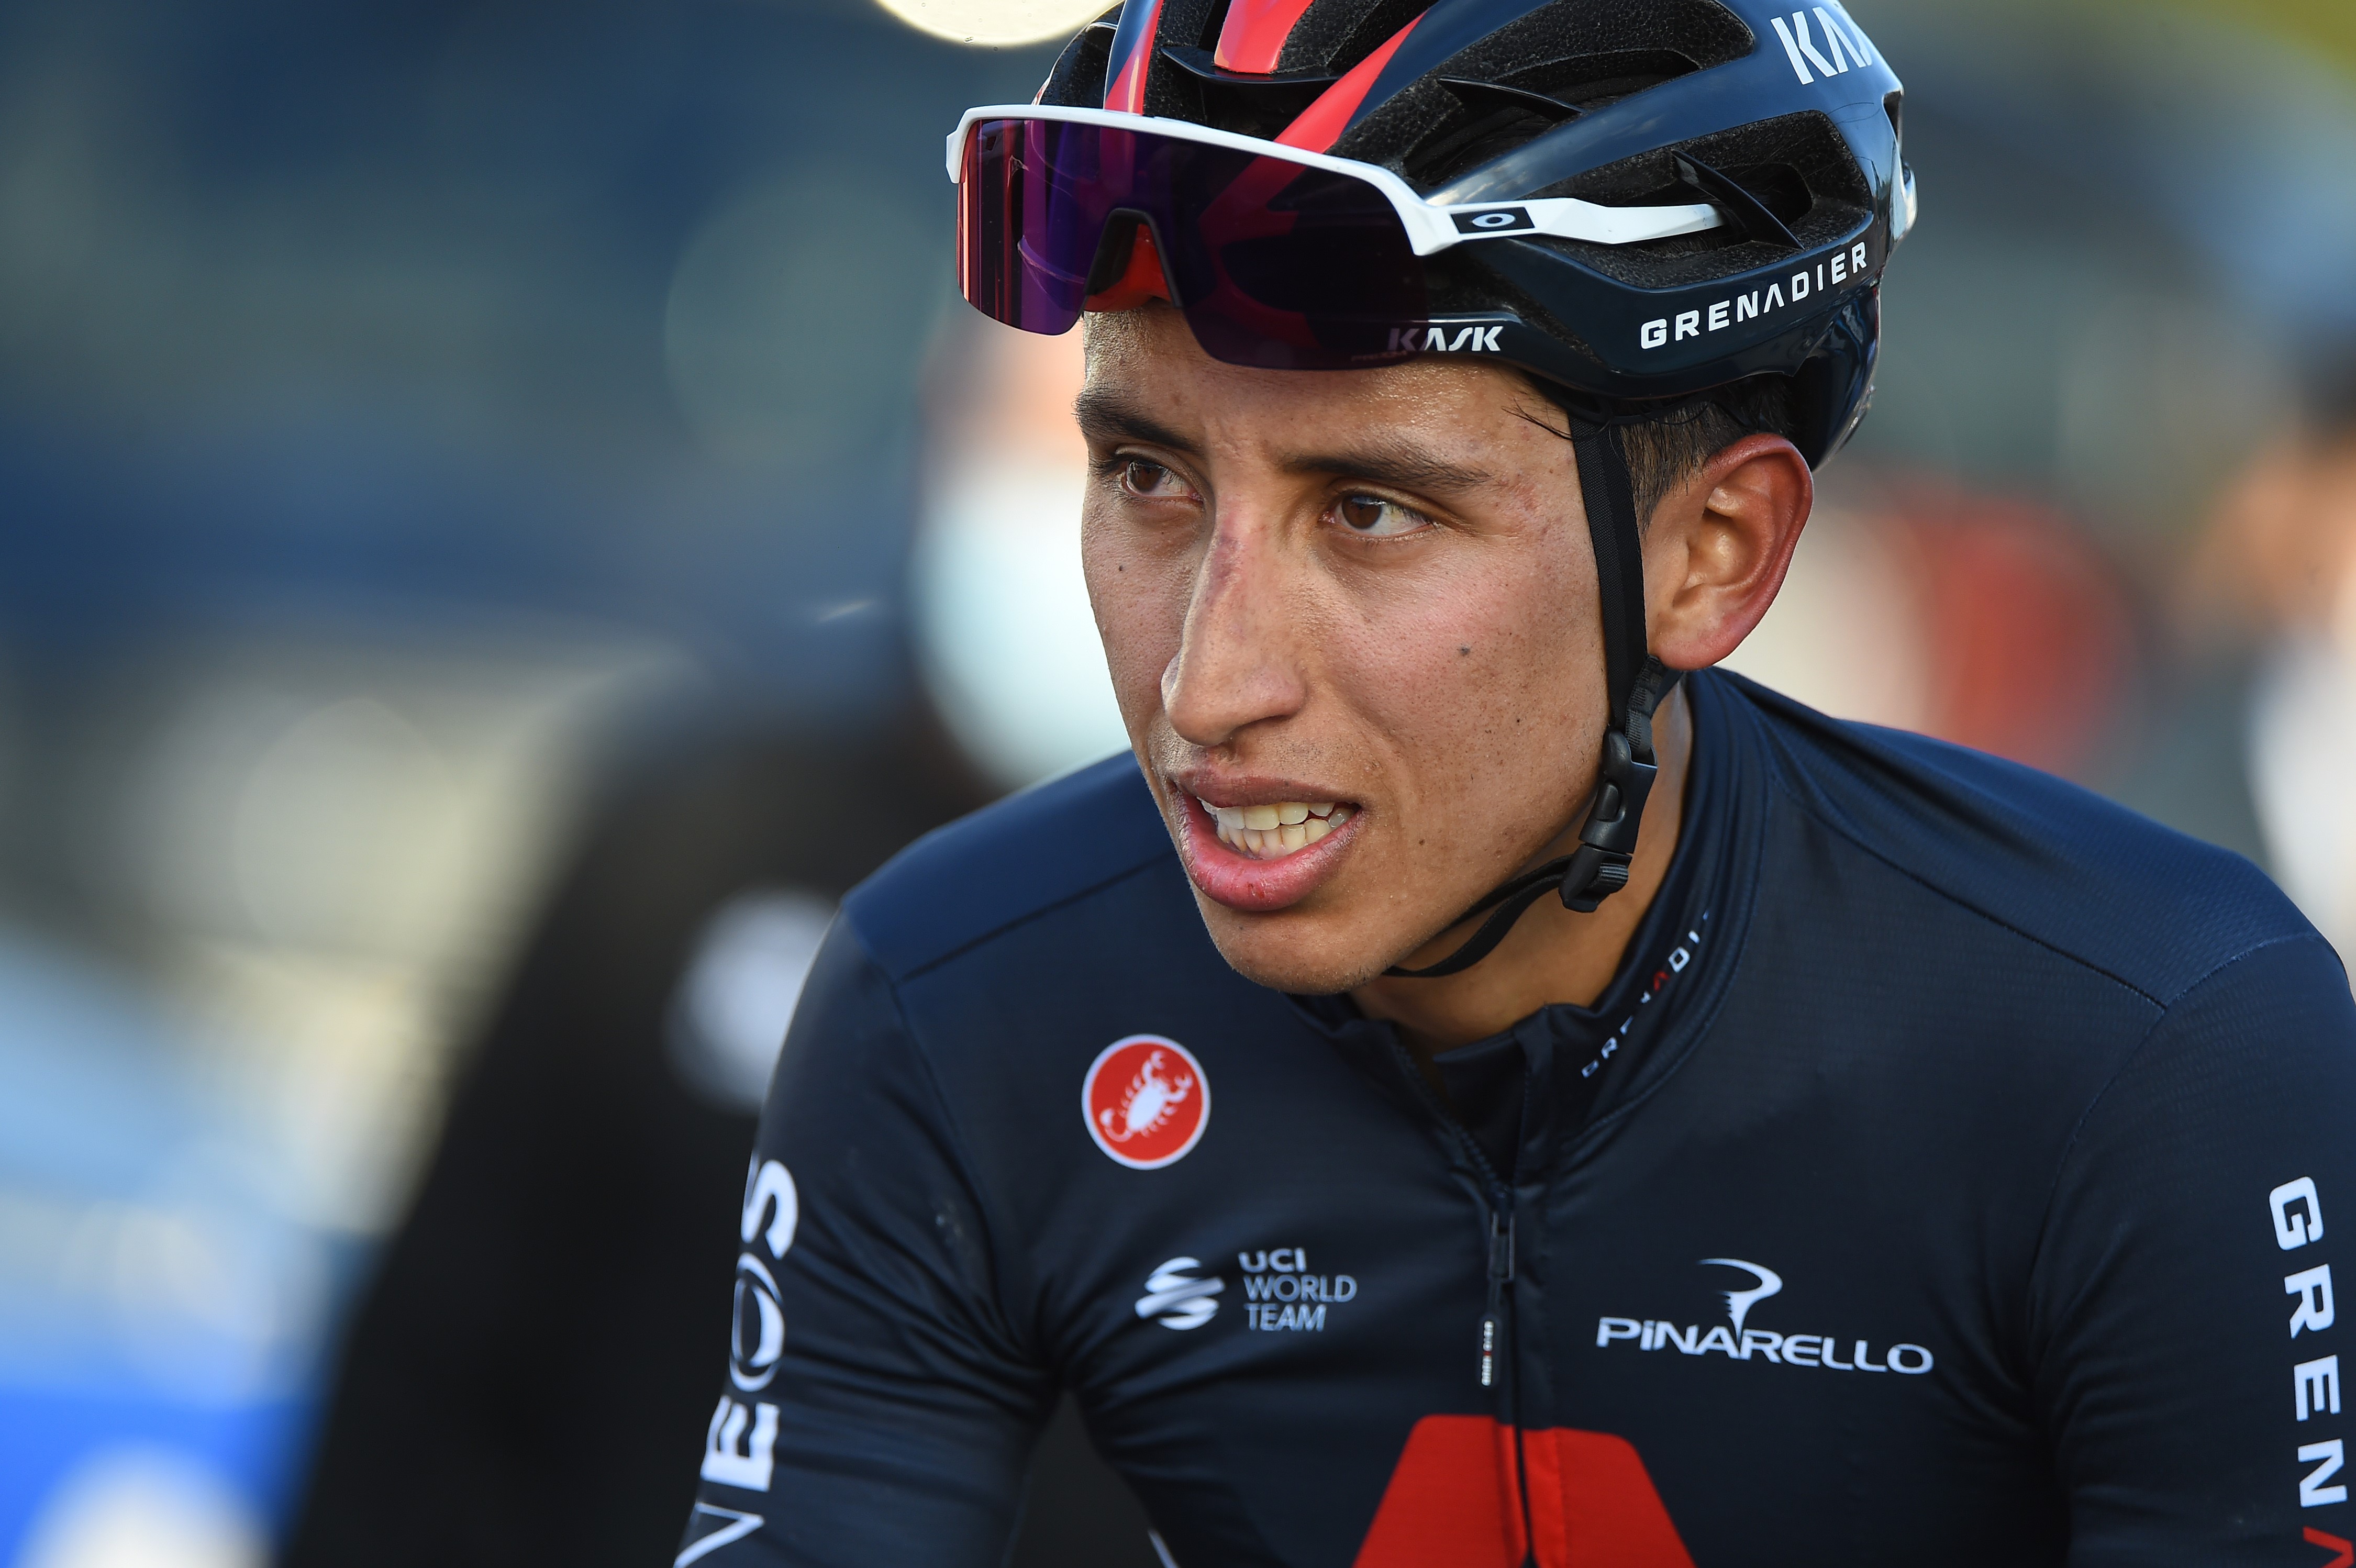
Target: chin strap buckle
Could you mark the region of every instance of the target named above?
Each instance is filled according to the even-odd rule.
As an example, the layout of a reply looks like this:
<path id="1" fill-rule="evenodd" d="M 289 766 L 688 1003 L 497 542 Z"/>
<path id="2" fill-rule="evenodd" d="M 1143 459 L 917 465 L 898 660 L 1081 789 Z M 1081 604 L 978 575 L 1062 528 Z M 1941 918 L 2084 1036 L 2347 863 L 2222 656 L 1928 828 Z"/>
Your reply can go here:
<path id="1" fill-rule="evenodd" d="M 1601 900 L 1627 886 L 1643 813 L 1658 770 L 1656 761 L 1636 759 L 1628 736 L 1616 729 L 1606 733 L 1596 799 L 1580 835 L 1580 844 L 1564 873 L 1559 890 L 1563 906 L 1577 912 L 1592 913 Z"/>
<path id="2" fill-rule="evenodd" d="M 1644 811 L 1658 773 L 1652 736 L 1653 713 L 1682 677 L 1648 656 L 1630 698 L 1626 728 L 1606 730 L 1596 793 L 1575 852 L 1508 881 L 1468 911 L 1466 918 L 1487 912 L 1489 918 L 1453 954 L 1419 971 L 1393 967 L 1385 973 L 1409 978 L 1437 978 L 1459 972 L 1494 950 L 1522 914 L 1547 891 L 1558 891 L 1565 907 L 1580 913 L 1592 913 L 1602 899 L 1627 886 Z"/>

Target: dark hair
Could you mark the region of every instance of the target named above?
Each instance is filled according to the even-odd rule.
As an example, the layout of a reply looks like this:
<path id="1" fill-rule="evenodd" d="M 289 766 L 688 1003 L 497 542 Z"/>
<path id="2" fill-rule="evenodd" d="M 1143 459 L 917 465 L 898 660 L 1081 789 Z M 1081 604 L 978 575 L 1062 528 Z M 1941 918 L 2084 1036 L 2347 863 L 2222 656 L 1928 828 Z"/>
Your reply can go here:
<path id="1" fill-rule="evenodd" d="M 1634 417 L 1620 424 L 1618 431 L 1629 470 L 1638 527 L 1648 528 L 1655 510 L 1668 492 L 1703 468 L 1714 455 L 1749 434 L 1768 434 L 1792 438 L 1798 429 L 1797 411 L 1788 379 L 1779 376 L 1755 376 L 1712 391 L 1704 398 Z"/>

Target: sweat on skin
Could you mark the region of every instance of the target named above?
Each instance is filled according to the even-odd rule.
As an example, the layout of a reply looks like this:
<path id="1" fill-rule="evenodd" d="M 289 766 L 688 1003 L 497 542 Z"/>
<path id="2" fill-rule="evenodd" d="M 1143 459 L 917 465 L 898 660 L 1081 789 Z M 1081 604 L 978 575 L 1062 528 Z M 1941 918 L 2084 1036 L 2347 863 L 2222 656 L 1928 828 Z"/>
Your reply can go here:
<path id="1" fill-rule="evenodd" d="M 1423 981 L 1383 977 L 1391 964 L 1423 965 L 1451 950 L 1462 912 L 1495 885 L 1569 848 L 1593 788 L 1608 709 L 1595 564 L 1563 416 L 1516 372 L 1448 357 L 1337 373 L 1227 366 L 1205 355 L 1175 310 L 1157 305 L 1087 318 L 1087 381 L 1075 410 L 1091 457 L 1081 537 L 1088 588 L 1128 733 L 1219 951 L 1248 979 L 1293 993 L 1351 993 L 1367 1015 L 1392 1019 L 1424 1051 L 1481 1039 L 1551 1002 L 1590 1003 L 1608 983 L 1665 872 L 1676 843 L 1692 727 L 1681 695 L 1663 705 L 1655 729 L 1661 770 L 1626 890 L 1583 916 L 1542 899 L 1491 957 L 1456 976 Z M 1747 435 L 1669 488 L 1644 532 L 1644 570 L 1650 647 L 1673 668 L 1701 669 L 1730 654 L 1772 604 L 1813 500 L 1808 467 L 1781 437 Z"/>

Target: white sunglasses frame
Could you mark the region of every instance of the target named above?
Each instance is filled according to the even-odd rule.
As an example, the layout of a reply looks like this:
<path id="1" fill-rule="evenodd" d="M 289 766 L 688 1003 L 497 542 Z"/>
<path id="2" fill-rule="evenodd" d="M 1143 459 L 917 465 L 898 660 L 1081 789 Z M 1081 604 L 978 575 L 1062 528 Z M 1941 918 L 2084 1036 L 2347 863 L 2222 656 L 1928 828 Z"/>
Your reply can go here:
<path id="1" fill-rule="evenodd" d="M 1440 205 L 1426 201 L 1396 174 L 1376 165 L 1315 153 L 1184 121 L 1080 107 L 1015 104 L 969 108 L 947 140 L 947 166 L 951 183 L 960 183 L 964 151 L 971 126 L 980 120 L 1045 120 L 1150 133 L 1244 152 L 1355 178 L 1380 190 L 1399 216 L 1414 254 L 1426 257 L 1465 242 L 1537 233 L 1609 245 L 1622 245 L 1717 229 L 1727 221 L 1718 207 L 1706 203 L 1662 207 L 1614 208 L 1568 198 L 1534 199 L 1522 201 Z M 1466 229 L 1458 222 L 1491 213 L 1506 214 L 1506 221 L 1493 228 Z"/>

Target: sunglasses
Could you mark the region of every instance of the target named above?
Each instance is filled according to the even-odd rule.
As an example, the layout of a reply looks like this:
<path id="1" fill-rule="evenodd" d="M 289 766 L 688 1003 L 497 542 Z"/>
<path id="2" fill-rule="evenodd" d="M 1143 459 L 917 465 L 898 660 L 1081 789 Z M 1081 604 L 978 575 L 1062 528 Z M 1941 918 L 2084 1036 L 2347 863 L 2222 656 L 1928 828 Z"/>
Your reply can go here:
<path id="1" fill-rule="evenodd" d="M 1063 334 L 1088 309 L 1120 309 L 1160 295 L 1178 306 L 1205 351 L 1224 362 L 1269 369 L 1348 369 L 1430 349 L 1497 351 L 1499 329 L 1471 319 L 1435 322 L 1430 305 L 1443 284 L 1435 260 L 1455 247 L 1499 237 L 1547 235 L 1618 246 L 1718 228 L 1727 220 L 1713 204 L 1613 208 L 1566 198 L 1445 206 L 1427 202 L 1391 170 L 1183 122 L 1093 109 L 1008 105 L 969 109 L 948 141 L 948 173 L 959 188 L 958 275 L 964 298 L 992 319 L 1035 334 Z"/>

